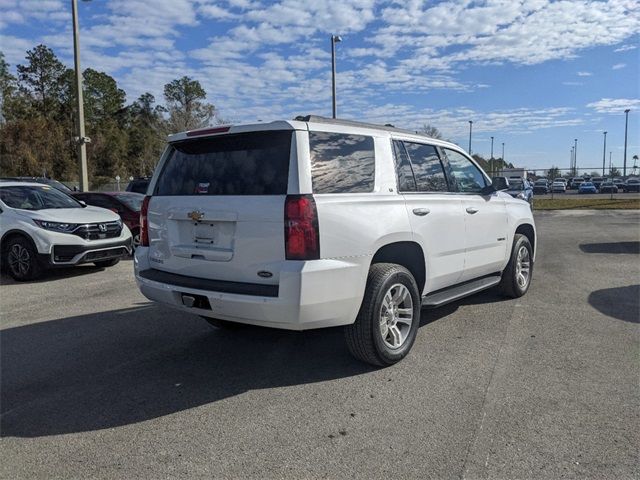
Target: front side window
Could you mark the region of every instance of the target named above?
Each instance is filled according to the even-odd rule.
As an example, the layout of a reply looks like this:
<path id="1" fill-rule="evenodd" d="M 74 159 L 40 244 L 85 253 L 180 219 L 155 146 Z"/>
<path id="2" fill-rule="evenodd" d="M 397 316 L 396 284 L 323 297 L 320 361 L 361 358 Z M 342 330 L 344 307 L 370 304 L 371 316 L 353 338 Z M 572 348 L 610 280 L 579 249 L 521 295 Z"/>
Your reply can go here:
<path id="1" fill-rule="evenodd" d="M 82 208 L 81 204 L 73 198 L 57 189 L 44 184 L 43 186 L 14 186 L 0 187 L 0 199 L 8 206 L 12 208 L 28 210 L 58 209 L 67 208 Z"/>
<path id="2" fill-rule="evenodd" d="M 457 186 L 459 192 L 470 193 L 480 193 L 482 189 L 487 186 L 486 178 L 480 169 L 469 159 L 460 153 L 449 149 L 444 149 L 451 170 L 455 179 Z"/>
<path id="3" fill-rule="evenodd" d="M 409 142 L 403 142 L 411 160 L 417 188 L 417 191 L 424 192 L 444 192 L 448 191 L 448 187 L 447 182 L 441 162 L 436 149 L 434 146 Z"/>
<path id="4" fill-rule="evenodd" d="M 309 139 L 311 162 L 313 192 L 318 194 L 327 193 L 357 193 L 372 192 L 374 188 L 375 158 L 373 137 L 349 134 L 322 132 L 309 132 Z"/>

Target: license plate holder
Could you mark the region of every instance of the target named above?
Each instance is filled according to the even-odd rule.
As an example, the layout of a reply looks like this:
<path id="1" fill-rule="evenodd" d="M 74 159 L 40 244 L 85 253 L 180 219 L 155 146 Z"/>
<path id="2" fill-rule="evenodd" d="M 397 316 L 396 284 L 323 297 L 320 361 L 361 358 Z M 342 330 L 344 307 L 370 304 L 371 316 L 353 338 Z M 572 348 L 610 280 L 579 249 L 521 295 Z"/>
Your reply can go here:
<path id="1" fill-rule="evenodd" d="M 214 245 L 216 242 L 216 229 L 214 223 L 210 222 L 194 222 L 194 228 L 193 233 L 194 243 L 206 245 Z"/>

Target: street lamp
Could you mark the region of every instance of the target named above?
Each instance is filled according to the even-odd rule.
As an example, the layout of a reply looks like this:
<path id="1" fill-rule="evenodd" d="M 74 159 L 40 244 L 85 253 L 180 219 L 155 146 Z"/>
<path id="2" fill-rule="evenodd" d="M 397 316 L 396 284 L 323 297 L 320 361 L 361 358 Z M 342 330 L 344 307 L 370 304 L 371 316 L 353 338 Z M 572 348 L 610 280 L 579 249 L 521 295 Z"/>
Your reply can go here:
<path id="1" fill-rule="evenodd" d="M 570 169 L 569 171 L 571 176 L 575 176 L 574 165 L 573 161 L 574 153 L 574 147 L 571 147 L 570 154 Z"/>
<path id="2" fill-rule="evenodd" d="M 332 35 L 331 38 L 332 67 L 332 103 L 333 119 L 337 118 L 336 90 L 336 58 L 335 47 L 336 43 L 341 42 L 342 38 L 337 35 Z"/>
<path id="3" fill-rule="evenodd" d="M 473 121 L 471 120 L 469 120 L 469 143 L 468 152 L 470 156 L 471 154 L 471 147 L 472 131 L 472 127 Z"/>
<path id="4" fill-rule="evenodd" d="M 505 152 L 505 144 L 506 143 L 502 142 L 502 160 L 504 164 L 505 158 L 504 160 Z"/>
<path id="5" fill-rule="evenodd" d="M 578 174 L 577 165 L 577 139 L 578 138 L 574 139 L 574 171 L 575 171 L 574 175 L 576 175 Z"/>
<path id="6" fill-rule="evenodd" d="M 627 134 L 628 120 L 628 116 L 630 109 L 627 109 L 623 112 L 625 112 L 625 131 L 624 150 L 623 171 L 623 177 L 626 177 L 626 172 L 627 150 Z"/>
<path id="7" fill-rule="evenodd" d="M 85 134 L 83 99 L 82 76 L 80 62 L 79 27 L 78 23 L 77 0 L 71 0 L 72 6 L 73 31 L 75 76 L 76 88 L 77 118 L 78 135 L 76 141 L 78 152 L 79 174 L 79 187 L 80 191 L 87 191 L 89 188 L 86 152 L 86 144 L 91 140 Z"/>
<path id="8" fill-rule="evenodd" d="M 603 131 L 604 137 L 603 157 L 602 175 L 604 178 L 605 172 L 606 152 L 606 139 L 607 131 Z"/>
<path id="9" fill-rule="evenodd" d="M 494 138 L 495 137 L 491 136 L 491 153 L 492 171 L 494 176 L 495 174 L 495 163 L 493 160 L 493 156 L 494 158 L 493 152 Z"/>

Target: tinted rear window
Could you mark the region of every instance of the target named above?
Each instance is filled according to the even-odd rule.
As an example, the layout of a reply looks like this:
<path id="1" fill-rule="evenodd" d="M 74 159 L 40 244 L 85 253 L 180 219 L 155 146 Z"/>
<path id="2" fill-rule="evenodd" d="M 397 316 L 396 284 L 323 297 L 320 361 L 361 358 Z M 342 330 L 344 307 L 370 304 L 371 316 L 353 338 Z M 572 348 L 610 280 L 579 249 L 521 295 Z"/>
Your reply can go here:
<path id="1" fill-rule="evenodd" d="M 374 187 L 375 158 L 373 137 L 337 133 L 317 132 L 309 132 L 313 193 L 353 193 L 372 192 Z"/>
<path id="2" fill-rule="evenodd" d="M 167 160 L 158 180 L 155 195 L 283 195 L 287 193 L 289 163 L 292 131 L 264 131 L 221 136 L 184 141 L 170 145 Z"/>

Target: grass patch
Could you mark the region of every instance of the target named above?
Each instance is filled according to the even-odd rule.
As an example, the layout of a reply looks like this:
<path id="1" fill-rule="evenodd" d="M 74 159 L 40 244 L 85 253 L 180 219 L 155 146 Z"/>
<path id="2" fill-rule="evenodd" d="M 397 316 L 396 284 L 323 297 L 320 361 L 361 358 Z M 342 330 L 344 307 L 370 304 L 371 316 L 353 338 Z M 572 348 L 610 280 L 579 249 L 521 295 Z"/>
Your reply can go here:
<path id="1" fill-rule="evenodd" d="M 640 199 L 622 199 L 618 198 L 614 199 L 606 198 L 556 198 L 552 199 L 534 199 L 534 210 L 586 209 L 640 209 Z"/>

